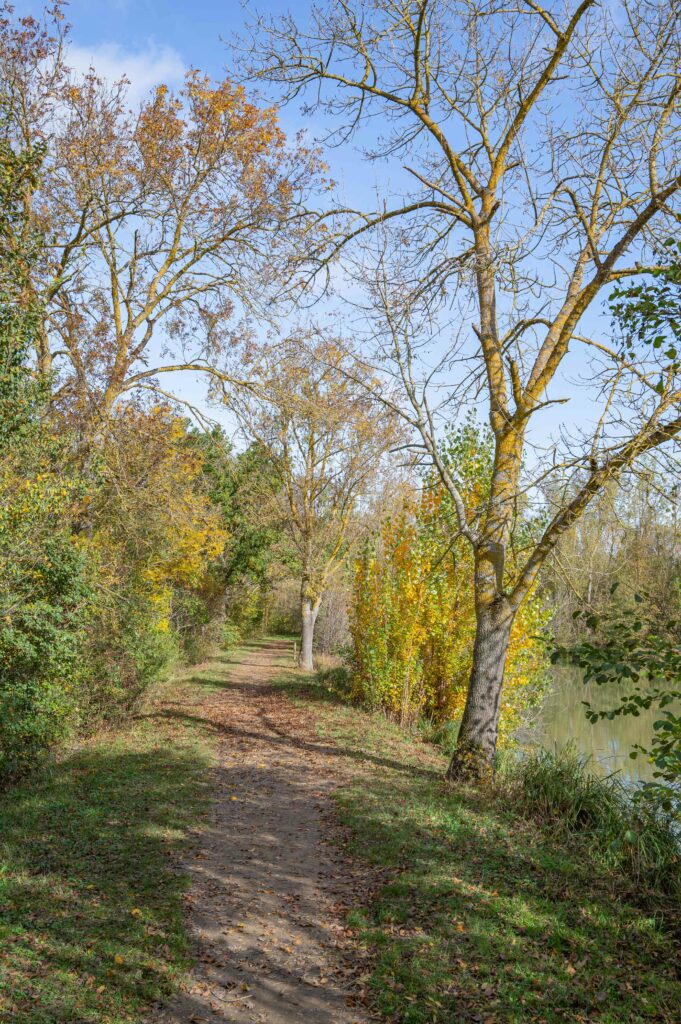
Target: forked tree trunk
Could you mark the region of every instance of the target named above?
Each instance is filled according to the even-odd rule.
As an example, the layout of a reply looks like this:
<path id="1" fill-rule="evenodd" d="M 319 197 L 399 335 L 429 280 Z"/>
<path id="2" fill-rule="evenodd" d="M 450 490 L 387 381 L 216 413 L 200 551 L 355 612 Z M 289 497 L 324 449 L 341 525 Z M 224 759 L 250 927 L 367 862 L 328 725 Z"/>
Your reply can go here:
<path id="1" fill-rule="evenodd" d="M 484 778 L 492 773 L 497 741 L 501 693 L 511 630 L 516 612 L 504 597 L 478 609 L 472 667 L 467 696 L 456 747 L 447 772 L 447 778 L 460 780 Z"/>
<path id="2" fill-rule="evenodd" d="M 313 671 L 313 656 L 314 630 L 319 609 L 320 603 L 319 599 L 313 602 L 308 598 L 303 598 L 301 608 L 302 616 L 302 628 L 299 667 L 306 671 Z"/>

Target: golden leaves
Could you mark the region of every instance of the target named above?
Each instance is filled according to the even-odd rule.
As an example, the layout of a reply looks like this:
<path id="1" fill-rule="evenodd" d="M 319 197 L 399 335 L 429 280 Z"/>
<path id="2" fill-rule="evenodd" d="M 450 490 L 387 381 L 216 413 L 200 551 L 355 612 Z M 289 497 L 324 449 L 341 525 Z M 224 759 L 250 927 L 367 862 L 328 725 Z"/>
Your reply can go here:
<path id="1" fill-rule="evenodd" d="M 92 535 L 92 543 L 105 574 L 116 578 L 133 575 L 137 580 L 137 587 L 146 594 L 157 632 L 163 633 L 170 629 L 172 587 L 199 587 L 205 579 L 212 561 L 221 555 L 228 537 L 218 511 L 210 502 L 202 487 L 202 458 L 188 442 L 186 422 L 160 405 L 146 411 L 129 407 L 122 410 L 113 418 L 105 447 L 101 453 L 103 485 L 91 514 L 96 527 Z"/>
<path id="2" fill-rule="evenodd" d="M 432 480 L 426 482 L 417 500 L 406 500 L 397 514 L 384 520 L 374 539 L 356 562 L 351 623 L 356 671 L 354 677 L 355 695 L 373 705 L 377 704 L 405 724 L 423 713 L 438 723 L 457 718 L 463 708 L 471 666 L 476 625 L 472 553 L 465 540 L 452 541 L 452 517 L 448 496 L 440 484 Z M 546 615 L 533 594 L 519 611 L 510 641 L 506 682 L 502 700 L 501 735 L 507 738 L 518 723 L 519 715 L 543 666 L 543 655 L 534 639 Z M 466 503 L 475 501 L 485 467 L 480 461 L 477 473 L 467 473 Z"/>

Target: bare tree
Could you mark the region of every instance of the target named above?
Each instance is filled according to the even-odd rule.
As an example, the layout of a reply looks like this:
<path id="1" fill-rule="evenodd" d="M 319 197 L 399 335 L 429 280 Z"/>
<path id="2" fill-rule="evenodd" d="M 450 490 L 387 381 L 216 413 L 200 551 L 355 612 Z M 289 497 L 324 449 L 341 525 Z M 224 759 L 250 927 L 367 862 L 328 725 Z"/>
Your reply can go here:
<path id="1" fill-rule="evenodd" d="M 309 97 L 307 110 L 332 116 L 336 141 L 357 137 L 369 158 L 388 160 L 403 198 L 392 207 L 383 201 L 374 211 L 338 209 L 328 215 L 328 245 L 316 250 L 314 269 L 327 268 L 341 251 L 367 263 L 356 243 L 381 235 L 374 296 L 378 304 L 379 346 L 402 386 L 407 407 L 401 407 L 452 496 L 458 518 L 456 529 L 474 549 L 477 628 L 468 696 L 450 776 L 488 771 L 496 748 L 499 702 L 511 625 L 550 551 L 606 484 L 628 470 L 643 453 L 672 441 L 681 429 L 681 384 L 676 363 L 650 348 L 639 358 L 628 358 L 602 335 L 591 336 L 587 314 L 613 283 L 643 272 L 653 263 L 656 241 L 677 222 L 679 189 L 680 9 L 678 0 L 632 0 L 564 2 L 545 6 L 537 0 L 328 0 L 312 9 L 309 26 L 301 29 L 292 17 L 259 22 L 254 74 L 283 88 L 284 98 Z M 439 400 L 432 388 L 447 388 L 448 408 L 486 401 L 495 442 L 494 466 L 486 502 L 477 509 L 467 509 L 453 473 L 438 455 Z M 569 484 L 554 491 L 545 526 L 511 576 L 507 554 L 517 500 L 558 471 Z M 569 366 L 588 367 L 587 373 L 569 389 L 590 395 L 589 420 L 564 429 L 559 444 L 542 444 L 537 414 L 565 400 Z M 440 327 L 438 373 L 426 372 L 421 350 L 423 338 Z M 523 464 L 539 466 L 533 481 L 524 477 Z M 454 307 L 454 323 L 444 324 L 442 311 Z"/>
<path id="2" fill-rule="evenodd" d="M 274 515 L 288 532 L 300 574 L 300 604 L 302 623 L 300 668 L 313 669 L 314 628 L 324 594 L 366 524 L 359 512 L 367 502 L 384 457 L 399 435 L 393 415 L 372 402 L 361 363 L 346 354 L 346 346 L 318 335 L 295 335 L 280 343 L 260 349 L 250 374 L 251 388 L 233 390 L 228 400 L 237 414 L 245 435 L 260 448 L 273 467 L 277 486 L 264 495 L 260 515 Z"/>

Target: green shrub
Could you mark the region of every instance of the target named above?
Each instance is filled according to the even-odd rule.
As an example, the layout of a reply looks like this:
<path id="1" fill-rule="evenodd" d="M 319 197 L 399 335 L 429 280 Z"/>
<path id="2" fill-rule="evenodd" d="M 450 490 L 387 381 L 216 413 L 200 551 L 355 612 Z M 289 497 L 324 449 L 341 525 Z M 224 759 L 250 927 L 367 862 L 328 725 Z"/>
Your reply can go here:
<path id="1" fill-rule="evenodd" d="M 643 593 L 635 593 L 633 602 L 626 600 L 621 606 L 616 600 L 619 583 L 614 583 L 610 590 L 611 605 L 599 616 L 586 607 L 579 608 L 572 617 L 583 624 L 583 632 L 573 644 L 555 645 L 550 659 L 555 663 L 563 662 L 578 667 L 585 683 L 621 685 L 620 699 L 613 706 L 597 709 L 585 700 L 587 718 L 593 723 L 603 719 L 611 721 L 620 716 L 639 716 L 642 710 L 657 709 L 659 716 L 647 745 L 636 743 L 630 752 L 630 758 L 646 757 L 653 768 L 653 781 L 643 784 L 638 793 L 638 799 L 677 817 L 681 823 L 681 717 L 676 713 L 681 697 L 679 682 L 681 678 L 681 618 L 674 608 L 664 616 Z"/>
<path id="2" fill-rule="evenodd" d="M 133 709 L 146 689 L 180 660 L 180 646 L 176 634 L 159 632 L 144 614 L 143 609 L 128 609 L 124 621 L 98 638 L 96 629 L 90 633 L 88 645 L 87 682 L 83 695 L 83 722 L 89 731 L 102 722 L 122 719 Z"/>
<path id="3" fill-rule="evenodd" d="M 442 748 L 447 754 L 451 754 L 455 748 L 459 730 L 459 721 L 446 720 L 442 722 L 436 722 L 425 720 L 420 723 L 420 731 L 422 739 L 426 742 L 431 743 Z"/>
<path id="4" fill-rule="evenodd" d="M 352 690 L 352 681 L 349 669 L 343 665 L 339 665 L 320 671 L 318 674 L 320 682 L 329 690 L 349 701 Z"/>
<path id="5" fill-rule="evenodd" d="M 228 652 L 238 646 L 242 639 L 242 633 L 240 627 L 235 623 L 230 620 L 226 620 L 221 627 L 221 639 L 220 637 L 221 647 Z"/>
<path id="6" fill-rule="evenodd" d="M 84 652 L 86 635 L 84 605 L 90 594 L 83 558 L 65 538 L 58 535 L 33 554 L 32 576 L 39 585 L 39 597 L 34 594 L 25 595 L 0 622 L 0 782 L 14 778 L 32 767 L 49 748 L 69 734 L 78 722 L 85 676 Z"/>
<path id="7" fill-rule="evenodd" d="M 187 664 L 197 664 L 205 660 L 222 642 L 223 621 L 213 594 L 184 589 L 174 588 L 172 604 L 172 626 L 178 638 L 182 660 Z"/>

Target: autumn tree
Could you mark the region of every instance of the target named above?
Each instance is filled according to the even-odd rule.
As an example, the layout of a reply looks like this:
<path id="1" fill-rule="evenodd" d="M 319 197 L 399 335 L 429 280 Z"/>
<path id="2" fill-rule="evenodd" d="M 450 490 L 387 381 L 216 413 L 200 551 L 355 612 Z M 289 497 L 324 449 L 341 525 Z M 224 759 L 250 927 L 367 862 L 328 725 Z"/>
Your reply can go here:
<path id="1" fill-rule="evenodd" d="M 403 390 L 400 407 L 452 498 L 457 518 L 454 532 L 466 539 L 473 551 L 477 629 L 468 692 L 450 776 L 487 771 L 495 753 L 500 702 L 509 639 L 516 616 L 554 546 L 607 484 L 627 472 L 645 452 L 672 443 L 681 429 L 681 385 L 678 362 L 661 347 L 638 345 L 634 352 L 610 338 L 594 311 L 612 286 L 660 264 L 656 249 L 679 217 L 680 5 L 661 0 L 600 5 L 594 0 L 547 5 L 529 0 L 510 6 L 495 0 L 481 5 L 465 0 L 328 0 L 313 8 L 307 29 L 290 17 L 259 22 L 254 74 L 277 85 L 288 101 L 304 95 L 308 111 L 329 116 L 335 138 L 357 138 L 369 158 L 398 162 L 391 187 L 402 194 L 392 205 L 383 199 L 373 209 L 336 209 L 327 215 L 329 242 L 315 251 L 314 267 L 328 267 L 339 252 L 357 261 L 364 278 L 375 268 L 376 345 Z M 437 452 L 438 421 L 443 397 L 448 411 L 485 400 L 494 439 L 493 470 L 485 503 L 471 509 Z M 514 510 L 521 493 L 539 499 L 550 492 L 544 524 L 512 567 L 508 555 Z M 546 410 L 563 417 L 556 441 L 547 442 Z M 569 419 L 569 398 L 576 394 L 589 410 Z M 563 485 L 540 493 L 539 485 L 557 475 Z M 575 385 L 568 372 L 576 367 L 584 371 Z M 424 361 L 422 347 L 431 338 L 434 346 Z"/>
<path id="2" fill-rule="evenodd" d="M 295 553 L 300 579 L 301 637 L 300 666 L 308 671 L 313 669 L 313 645 L 315 624 L 324 593 L 362 529 L 361 513 L 386 452 L 398 436 L 392 416 L 372 402 L 365 386 L 355 381 L 364 372 L 359 361 L 349 356 L 338 342 L 316 335 L 297 335 L 260 350 L 251 373 L 252 391 L 234 391 L 230 400 L 246 436 L 259 447 L 274 469 L 272 483 L 262 495 L 259 512 L 283 524 Z"/>
<path id="3" fill-rule="evenodd" d="M 217 377 L 230 376 L 227 365 L 233 335 L 242 340 L 248 315 L 261 314 L 290 281 L 292 260 L 308 228 L 307 196 L 318 183 L 317 155 L 298 143 L 289 146 L 273 109 L 260 107 L 230 80 L 215 82 L 193 69 L 177 94 L 162 85 L 137 109 L 131 109 L 128 82 L 106 83 L 93 70 L 80 78 L 65 66 L 64 26 L 59 7 L 46 11 L 43 21 L 13 18 L 9 7 L 0 21 L 0 71 L 10 83 L 18 134 L 27 146 L 39 143 L 45 151 L 41 177 L 25 190 L 24 201 L 49 241 L 32 283 L 46 314 L 36 346 L 36 361 L 41 374 L 56 378 L 58 402 L 90 423 L 105 420 L 118 400 L 151 390 L 163 398 L 162 375 L 183 369 Z"/>
<path id="4" fill-rule="evenodd" d="M 221 558 L 218 572 L 221 583 L 226 614 L 234 626 L 248 628 L 259 620 L 266 632 L 273 587 L 282 578 L 288 578 L 286 559 L 289 548 L 279 516 L 263 514 L 263 494 L 269 507 L 271 493 L 280 486 L 269 459 L 257 443 L 237 452 L 222 427 L 215 427 L 209 432 L 195 430 L 190 439 L 204 459 L 204 470 L 211 502 L 219 508 L 228 533 L 228 540 Z"/>

